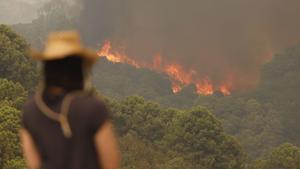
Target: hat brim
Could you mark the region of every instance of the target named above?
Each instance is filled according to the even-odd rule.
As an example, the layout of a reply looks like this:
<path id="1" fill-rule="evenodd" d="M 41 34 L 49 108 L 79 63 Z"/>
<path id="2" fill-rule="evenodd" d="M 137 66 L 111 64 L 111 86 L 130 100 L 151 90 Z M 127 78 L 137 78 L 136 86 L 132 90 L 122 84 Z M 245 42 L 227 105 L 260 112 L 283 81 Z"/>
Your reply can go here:
<path id="1" fill-rule="evenodd" d="M 39 61 L 47 61 L 63 59 L 68 57 L 72 55 L 77 55 L 86 61 L 91 65 L 95 63 L 99 57 L 93 50 L 85 48 L 86 49 L 75 50 L 71 51 L 67 51 L 58 53 L 52 53 L 52 54 L 40 52 L 36 50 L 32 49 L 31 48 L 29 52 L 32 58 Z"/>

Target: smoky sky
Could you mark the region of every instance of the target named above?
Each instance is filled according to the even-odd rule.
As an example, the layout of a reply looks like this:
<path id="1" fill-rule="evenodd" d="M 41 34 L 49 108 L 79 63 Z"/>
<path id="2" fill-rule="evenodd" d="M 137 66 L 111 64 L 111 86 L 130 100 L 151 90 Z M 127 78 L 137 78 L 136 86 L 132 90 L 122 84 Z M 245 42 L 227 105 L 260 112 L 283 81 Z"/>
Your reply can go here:
<path id="1" fill-rule="evenodd" d="M 187 70 L 196 70 L 198 78 L 208 77 L 214 84 L 219 85 L 230 78 L 233 82 L 233 87 L 237 89 L 247 89 L 253 87 L 258 82 L 261 66 L 270 59 L 272 55 L 289 47 L 296 45 L 300 42 L 300 0 L 83 0 L 79 3 L 83 6 L 80 21 L 80 28 L 86 40 L 92 45 L 102 44 L 104 40 L 110 40 L 117 47 L 122 47 L 129 56 L 141 61 L 151 62 L 154 55 L 160 54 L 164 60 L 181 64 Z"/>

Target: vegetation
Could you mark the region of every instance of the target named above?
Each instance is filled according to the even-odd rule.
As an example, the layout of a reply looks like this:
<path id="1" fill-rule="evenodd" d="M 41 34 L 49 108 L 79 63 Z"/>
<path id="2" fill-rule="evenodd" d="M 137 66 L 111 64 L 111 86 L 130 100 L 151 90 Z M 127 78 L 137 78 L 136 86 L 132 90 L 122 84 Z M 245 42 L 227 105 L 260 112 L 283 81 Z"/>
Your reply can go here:
<path id="1" fill-rule="evenodd" d="M 158 101 L 161 100 L 161 96 L 166 96 L 173 95 L 171 88 L 170 89 L 171 83 L 168 77 L 164 75 L 145 69 L 137 69 L 129 65 L 123 64 L 115 64 L 110 62 L 105 59 L 101 59 L 97 65 L 94 71 L 94 81 L 96 86 L 103 94 L 111 97 L 121 99 L 133 95 L 138 95 L 150 100 L 154 100 Z M 109 88 L 106 86 L 110 86 Z"/>
<path id="2" fill-rule="evenodd" d="M 27 51 L 29 46 L 26 41 L 14 32 L 13 33 L 9 27 L 4 25 L 0 25 L 0 45 L 1 43 L 0 50 L 0 78 L 5 78 L 11 80 L 15 82 L 19 82 L 27 89 L 31 88 L 36 82 L 37 76 L 37 72 L 35 68 L 35 64 L 27 56 Z"/>
<path id="3" fill-rule="evenodd" d="M 299 75 L 300 71 L 300 47 L 295 47 L 287 50 L 279 55 L 274 56 L 273 60 L 265 65 L 262 70 L 262 79 L 257 89 L 247 93 L 233 93 L 233 95 L 225 97 L 219 94 L 215 94 L 211 96 L 197 96 L 193 91 L 193 86 L 187 86 L 180 94 L 172 94 L 170 90 L 170 82 L 162 75 L 155 73 L 150 73 L 142 69 L 136 69 L 127 65 L 113 64 L 104 60 L 100 62 L 95 71 L 95 77 L 96 87 L 100 89 L 105 95 L 116 98 L 123 98 L 133 94 L 139 95 L 159 103 L 166 107 L 170 106 L 180 108 L 187 108 L 195 106 L 203 106 L 209 109 L 222 123 L 226 132 L 236 137 L 248 154 L 251 160 L 264 155 L 274 147 L 286 141 L 298 146 L 300 145 L 300 138 L 298 133 L 300 126 L 298 122 L 300 118 L 299 91 L 298 87 L 300 83 Z M 155 85 L 152 81 L 156 79 L 161 79 L 155 81 Z"/>
<path id="4" fill-rule="evenodd" d="M 262 82 L 258 89 L 256 93 L 257 97 L 260 101 L 272 104 L 279 113 L 279 118 L 283 125 L 283 136 L 287 139 L 286 141 L 290 142 L 297 145 L 300 145 L 299 133 L 300 127 L 299 121 L 300 119 L 300 99 L 299 95 L 300 77 L 299 75 L 300 71 L 300 47 L 296 47 L 288 49 L 283 53 L 276 55 L 270 63 L 266 64 L 262 71 Z"/>
<path id="5" fill-rule="evenodd" d="M 120 143 L 123 151 L 127 151 L 123 161 L 123 168 L 132 168 L 132 166 L 139 168 L 179 168 L 183 166 L 186 168 L 210 168 L 215 169 L 242 168 L 245 157 L 243 152 L 240 146 L 235 139 L 225 133 L 219 121 L 208 111 L 202 108 L 195 108 L 190 110 L 184 111 L 173 109 L 165 109 L 156 104 L 146 101 L 142 98 L 138 97 L 130 97 L 121 101 L 116 101 L 108 100 L 108 103 L 112 109 L 117 130 L 120 136 Z M 13 75 L 14 71 L 6 71 L 0 80 L 0 97 L 1 101 L 0 116 L 0 149 L 0 168 L 24 168 L 25 164 L 22 155 L 18 138 L 18 131 L 20 128 L 20 108 L 27 96 L 27 89 L 35 87 L 32 83 L 30 87 L 28 82 L 35 82 L 37 77 L 35 73 L 26 75 L 27 80 L 24 80 L 24 76 Z M 25 48 L 28 46 L 23 39 L 14 32 L 8 26 L 1 26 L 1 37 L 6 37 L 6 42 L 10 42 L 3 46 L 1 58 L 4 58 L 16 65 L 16 68 L 20 73 L 29 71 L 36 72 L 35 64 L 30 61 L 25 54 Z M 20 57 L 23 59 L 22 66 L 18 66 L 20 58 L 13 57 Z M 131 146 L 134 141 L 135 146 Z M 28 88 L 22 86 L 28 85 Z"/>
<path id="6" fill-rule="evenodd" d="M 107 96 L 107 103 L 111 109 L 118 134 L 123 155 L 122 168 L 127 169 L 152 168 L 175 169 L 179 168 L 196 169 L 270 169 L 278 168 L 287 169 L 298 169 L 300 165 L 300 158 L 299 154 L 300 138 L 299 134 L 300 127 L 299 120 L 300 100 L 298 87 L 300 83 L 300 47 L 295 47 L 275 56 L 270 62 L 263 67 L 261 82 L 256 90 L 246 93 L 236 93 L 225 97 L 220 94 L 209 96 L 198 96 L 193 91 L 193 86 L 188 86 L 179 94 L 173 94 L 170 87 L 170 81 L 165 75 L 142 69 L 137 69 L 128 65 L 120 64 L 113 64 L 103 59 L 99 63 L 94 72 L 94 82 L 103 95 Z M 18 135 L 21 114 L 20 109 L 28 94 L 32 92 L 38 79 L 38 74 L 35 63 L 28 58 L 26 51 L 29 46 L 26 41 L 7 26 L 1 25 L 0 30 L 0 168 L 9 169 L 19 169 L 26 168 L 20 150 Z M 45 6 L 40 12 L 40 16 L 30 24 L 15 25 L 14 29 L 24 35 L 29 42 L 37 47 L 41 47 L 47 33 L 51 31 L 71 27 L 73 23 L 62 10 L 63 6 L 58 6 L 53 2 Z"/>
<path id="7" fill-rule="evenodd" d="M 116 102 L 109 104 L 113 109 L 116 128 L 120 136 L 120 143 L 124 153 L 123 166 L 125 168 L 156 168 L 180 168 L 184 166 L 189 169 L 199 168 L 212 169 L 216 169 L 243 168 L 245 156 L 238 142 L 233 138 L 225 133 L 220 123 L 210 112 L 205 109 L 200 107 L 184 111 L 173 109 L 165 109 L 156 104 L 146 101 L 140 97 L 129 97 L 120 102 Z"/>
<path id="8" fill-rule="evenodd" d="M 35 64 L 31 61 L 30 61 L 26 55 L 26 51 L 28 46 L 24 39 L 19 36 L 8 27 L 1 24 L 0 29 L 0 63 L 1 67 L 0 80 L 0 168 L 11 169 L 26 169 L 25 165 L 20 147 L 19 140 L 18 131 L 21 125 L 20 120 L 21 114 L 20 109 L 24 102 L 27 97 L 27 90 L 33 87 L 37 76 Z"/>
<path id="9" fill-rule="evenodd" d="M 253 163 L 249 168 L 252 169 L 273 169 L 277 168 L 288 169 L 299 169 L 300 167 L 300 150 L 299 148 L 287 143 L 285 143 L 275 148 L 267 154 L 267 156 L 263 159 L 258 160 Z"/>

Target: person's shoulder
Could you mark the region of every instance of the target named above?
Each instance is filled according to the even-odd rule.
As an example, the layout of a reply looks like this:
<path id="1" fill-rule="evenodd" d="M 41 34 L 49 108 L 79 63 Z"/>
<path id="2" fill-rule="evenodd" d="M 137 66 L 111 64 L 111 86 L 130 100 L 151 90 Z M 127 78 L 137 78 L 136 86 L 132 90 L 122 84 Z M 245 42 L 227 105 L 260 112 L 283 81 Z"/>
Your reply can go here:
<path id="1" fill-rule="evenodd" d="M 95 124 L 97 126 L 103 123 L 105 120 L 110 119 L 111 114 L 108 107 L 106 105 L 105 100 L 100 97 L 94 94 L 90 95 L 83 95 L 75 99 L 73 103 L 74 106 L 72 107 L 74 111 L 79 112 L 85 112 L 83 116 L 87 117 L 92 120 Z"/>
<path id="2" fill-rule="evenodd" d="M 103 99 L 99 96 L 95 94 L 91 94 L 88 93 L 84 94 L 83 94 L 76 99 L 78 101 L 82 102 L 82 103 L 97 104 L 105 104 Z"/>
<path id="3" fill-rule="evenodd" d="M 103 99 L 99 96 L 95 94 L 85 94 L 75 99 L 76 105 L 81 106 L 82 106 L 88 109 L 103 110 L 105 109 L 106 111 L 106 105 L 104 101 L 104 99 Z"/>
<path id="4" fill-rule="evenodd" d="M 35 108 L 36 110 L 36 105 L 33 97 L 30 97 L 23 105 L 22 109 L 23 113 L 32 112 Z"/>
<path id="5" fill-rule="evenodd" d="M 32 129 L 32 127 L 35 123 L 34 122 L 38 117 L 38 109 L 33 98 L 29 98 L 23 105 L 22 110 L 21 120 L 22 122 L 22 126 L 28 130 L 29 131 L 33 130 Z"/>

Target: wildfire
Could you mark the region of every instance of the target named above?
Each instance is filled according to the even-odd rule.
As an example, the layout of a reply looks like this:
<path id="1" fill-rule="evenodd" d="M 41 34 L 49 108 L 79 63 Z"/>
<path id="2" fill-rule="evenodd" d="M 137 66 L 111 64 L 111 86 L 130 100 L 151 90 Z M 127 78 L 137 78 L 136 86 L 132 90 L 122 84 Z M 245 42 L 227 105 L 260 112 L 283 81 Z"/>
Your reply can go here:
<path id="1" fill-rule="evenodd" d="M 175 83 L 172 83 L 172 89 L 173 93 L 179 93 L 182 89 L 182 88 L 179 84 Z"/>
<path id="2" fill-rule="evenodd" d="M 205 79 L 201 82 L 196 83 L 196 89 L 197 93 L 207 95 L 212 95 L 214 92 L 213 86 L 212 85 L 207 78 Z"/>
<path id="3" fill-rule="evenodd" d="M 108 60 L 114 63 L 126 63 L 136 67 L 136 68 L 140 68 L 141 66 L 134 60 L 129 58 L 125 55 L 115 51 L 112 51 L 112 49 L 111 42 L 106 40 L 104 45 L 98 53 L 97 51 L 97 55 L 101 57 L 105 57 Z"/>
<path id="4" fill-rule="evenodd" d="M 230 88 L 231 90 L 231 85 L 226 84 L 216 87 L 214 87 L 208 77 L 200 79 L 196 71 L 192 70 L 185 70 L 180 64 L 168 62 L 163 59 L 160 54 L 156 55 L 153 59 L 153 63 L 145 63 L 139 62 L 127 56 L 127 55 L 114 50 L 112 50 L 112 46 L 110 41 L 106 41 L 102 48 L 96 53 L 100 57 L 104 57 L 108 60 L 114 63 L 126 63 L 133 66 L 137 68 L 147 68 L 156 71 L 166 73 L 170 78 L 172 82 L 172 89 L 173 93 L 179 93 L 183 88 L 185 86 L 192 84 L 194 84 L 196 88 L 196 93 L 204 95 L 212 95 L 216 90 L 219 91 L 225 95 L 231 95 Z"/>
<path id="5" fill-rule="evenodd" d="M 221 93 L 223 93 L 225 95 L 230 95 L 231 93 L 229 87 L 225 85 L 219 87 L 221 88 L 219 89 Z"/>
<path id="6" fill-rule="evenodd" d="M 171 65 L 166 65 L 164 70 L 166 74 L 167 73 L 172 79 L 175 79 L 180 82 L 184 84 L 189 84 L 192 80 L 192 75 L 195 73 L 191 72 L 185 72 L 181 66 L 177 64 L 169 64 Z"/>

